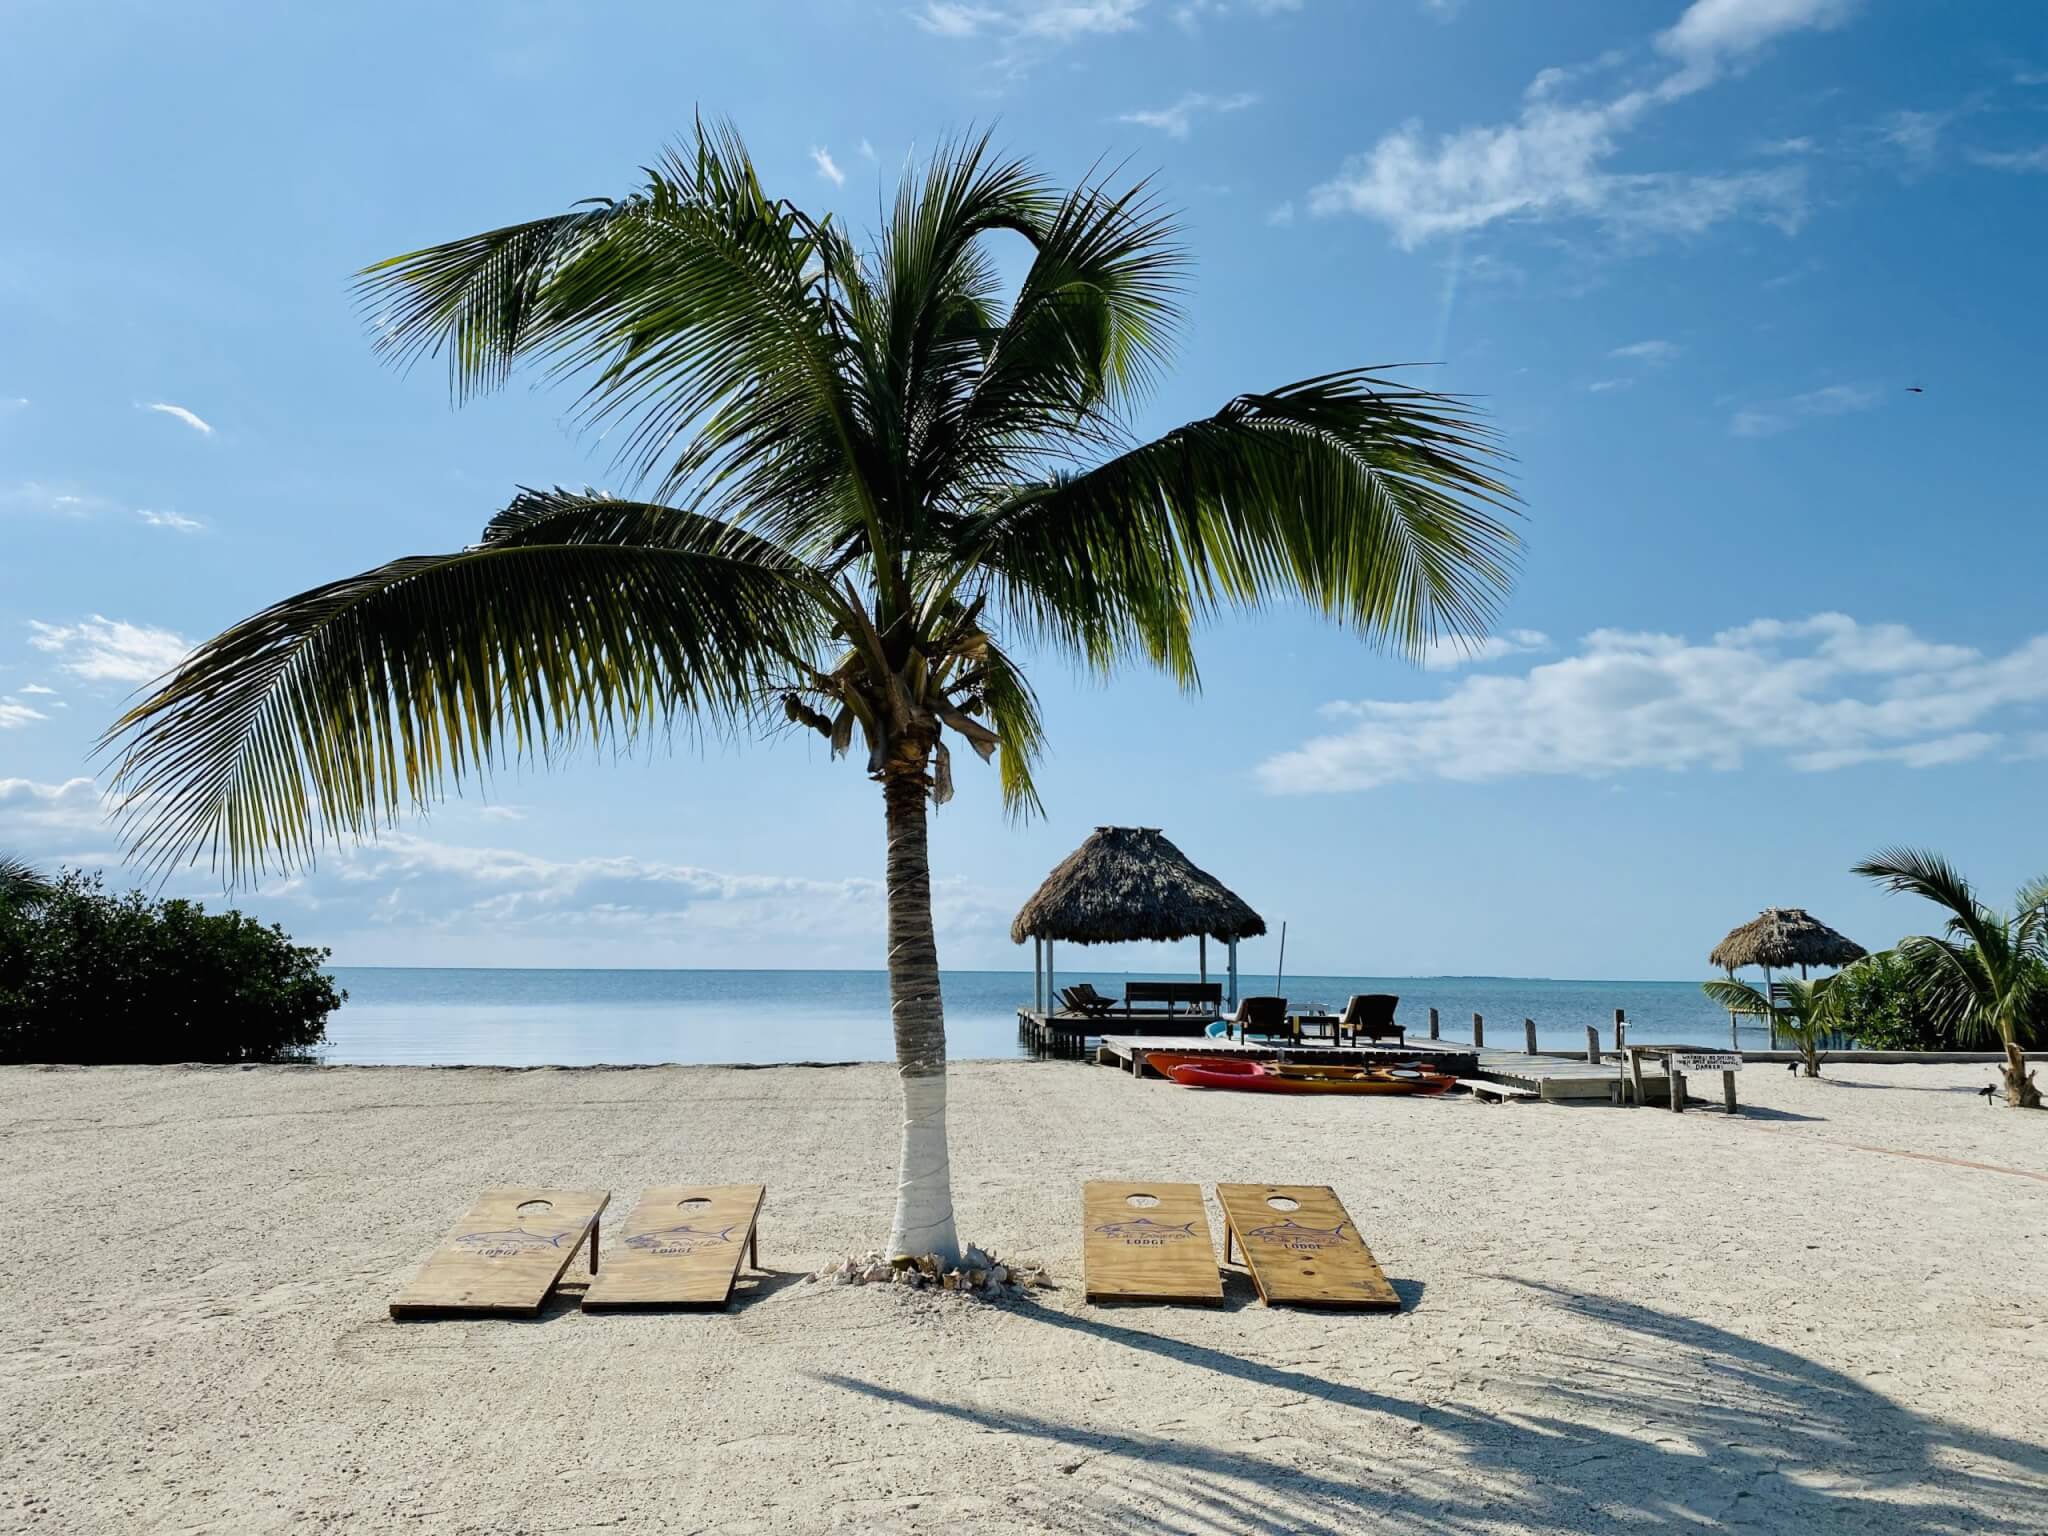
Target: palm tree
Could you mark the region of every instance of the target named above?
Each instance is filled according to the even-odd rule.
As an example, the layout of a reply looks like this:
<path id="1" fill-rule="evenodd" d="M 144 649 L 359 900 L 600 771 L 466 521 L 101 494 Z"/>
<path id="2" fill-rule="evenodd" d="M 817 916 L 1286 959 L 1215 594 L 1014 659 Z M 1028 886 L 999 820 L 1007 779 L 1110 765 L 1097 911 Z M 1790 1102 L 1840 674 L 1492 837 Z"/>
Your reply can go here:
<path id="1" fill-rule="evenodd" d="M 44 900 L 54 893 L 56 886 L 27 862 L 11 855 L 0 854 L 0 902 L 27 902 Z"/>
<path id="2" fill-rule="evenodd" d="M 2025 1063 L 2023 1034 L 2048 1004 L 2048 878 L 2034 881 L 2020 890 L 2010 917 L 1985 905 L 1958 871 L 1937 853 L 1892 847 L 1855 866 L 1853 872 L 1875 880 L 1891 891 L 1918 895 L 1935 903 L 1947 913 L 1944 935 L 1904 937 L 1895 949 L 1921 1006 L 1936 1023 L 1951 1028 L 1959 1038 L 2001 1041 L 2006 1057 L 2005 1101 L 2012 1107 L 2041 1107 L 2042 1097 Z"/>
<path id="3" fill-rule="evenodd" d="M 1771 1018 L 1774 1031 L 1790 1034 L 1801 1056 L 1806 1077 L 1819 1078 L 1823 1044 L 1838 1026 L 1838 1014 L 1832 994 L 1833 983 L 1840 981 L 1840 974 L 1807 980 L 1794 980 L 1778 984 L 1783 993 L 1779 1000 L 1734 977 L 1706 981 L 1701 985 L 1708 998 L 1733 1013 Z"/>
<path id="4" fill-rule="evenodd" d="M 328 837 L 360 838 L 509 758 L 552 760 L 577 740 L 623 746 L 676 723 L 816 730 L 838 757 L 859 738 L 886 807 L 887 969 L 905 1120 L 891 1255 L 957 1252 L 946 1150 L 943 1015 L 930 904 L 925 805 L 953 795 L 952 742 L 995 762 L 1009 812 L 1031 814 L 1042 719 L 1013 645 L 1075 659 L 1104 674 L 1137 657 L 1195 686 L 1194 628 L 1211 613 L 1300 600 L 1367 636 L 1411 652 L 1437 634 L 1480 635 L 1510 578 L 1514 547 L 1494 436 L 1465 403 L 1356 369 L 1243 396 L 1150 442 L 1131 436 L 1135 407 L 1167 362 L 1185 256 L 1149 192 L 1093 178 L 1065 194 L 981 137 L 947 145 L 904 178 L 865 257 L 836 223 L 769 196 L 735 132 L 699 124 L 693 144 L 667 155 L 632 195 L 420 250 L 368 268 L 360 283 L 382 351 L 401 362 L 446 353 L 456 399 L 499 385 L 522 360 L 585 376 L 585 422 L 622 432 L 621 465 L 647 499 L 559 489 L 521 492 L 470 549 L 403 559 L 287 599 L 213 638 L 108 731 L 135 851 L 154 860 L 210 857 L 229 880 L 309 858 Z M 1028 242 L 1029 264 L 1006 303 L 992 246 L 997 235 Z"/>

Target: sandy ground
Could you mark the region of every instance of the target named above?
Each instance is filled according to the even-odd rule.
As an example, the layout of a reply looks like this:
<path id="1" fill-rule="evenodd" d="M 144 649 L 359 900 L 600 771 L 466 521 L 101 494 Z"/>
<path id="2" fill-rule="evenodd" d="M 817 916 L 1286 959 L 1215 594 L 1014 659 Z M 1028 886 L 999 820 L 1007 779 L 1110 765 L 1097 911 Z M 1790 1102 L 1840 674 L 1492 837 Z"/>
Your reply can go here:
<path id="1" fill-rule="evenodd" d="M 1270 1100 L 1181 1089 L 1079 1064 L 984 1063 L 954 1070 L 955 1183 L 965 1235 L 1052 1266 L 1061 1288 L 1006 1305 L 803 1283 L 802 1274 L 882 1237 L 893 1196 L 894 1084 L 886 1068 L 727 1070 L 104 1069 L 0 1071 L 0 1531 L 927 1532 L 1245 1532 L 2048 1531 L 2048 1118 L 1984 1106 L 1985 1067 L 1837 1068 L 1816 1084 L 1767 1068 L 1744 1073 L 1750 1115 L 1413 1101 Z M 566 1303 L 535 1322 L 392 1323 L 385 1304 L 482 1185 L 609 1186 L 619 1215 L 647 1184 L 759 1180 L 770 1185 L 761 1252 L 770 1272 L 723 1314 L 585 1316 Z M 1079 1181 L 1090 1176 L 1333 1183 L 1408 1303 L 1399 1317 L 1268 1311 L 1233 1277 L 1225 1311 L 1089 1307 L 1080 1297 Z"/>

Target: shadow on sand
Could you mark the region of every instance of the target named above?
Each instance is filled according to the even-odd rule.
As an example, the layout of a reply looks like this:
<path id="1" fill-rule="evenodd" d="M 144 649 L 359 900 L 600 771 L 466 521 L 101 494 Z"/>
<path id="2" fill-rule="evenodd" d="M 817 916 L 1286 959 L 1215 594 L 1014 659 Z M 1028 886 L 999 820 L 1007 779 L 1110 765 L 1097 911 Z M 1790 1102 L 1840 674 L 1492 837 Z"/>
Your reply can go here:
<path id="1" fill-rule="evenodd" d="M 2048 1528 L 2048 1448 L 1917 1412 L 1822 1364 L 1721 1328 L 1644 1306 L 1498 1277 L 1597 1328 L 1566 1337 L 1599 1345 L 1580 1358 L 1551 1347 L 1531 1360 L 1507 1351 L 1485 1373 L 1518 1407 L 1498 1414 L 1450 1401 L 1414 1400 L 1091 1317 L 1020 1307 L 1032 1321 L 1244 1384 L 1233 1412 L 1258 1429 L 1237 1438 L 1102 1427 L 1016 1409 L 987 1410 L 830 1372 L 819 1381 L 890 1404 L 1069 1450 L 1059 1473 L 1111 1457 L 1105 1475 L 1017 1488 L 1027 1511 L 1065 1531 L 1177 1533 L 1489 1532 L 1505 1527 L 1635 1536 L 1729 1526 L 1771 1531 L 1921 1531 L 2036 1536 Z M 1168 1399 L 1186 1374 L 1160 1380 Z"/>

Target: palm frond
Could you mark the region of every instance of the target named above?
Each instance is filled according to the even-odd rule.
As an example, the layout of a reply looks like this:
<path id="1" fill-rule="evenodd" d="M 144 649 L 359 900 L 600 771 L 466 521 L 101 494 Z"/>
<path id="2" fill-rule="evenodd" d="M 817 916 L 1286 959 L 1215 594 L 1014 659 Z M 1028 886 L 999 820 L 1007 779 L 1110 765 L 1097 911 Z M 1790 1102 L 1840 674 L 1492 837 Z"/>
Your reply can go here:
<path id="1" fill-rule="evenodd" d="M 963 527 L 961 535 L 995 571 L 1005 604 L 1020 621 L 1101 664 L 1133 639 L 1155 660 L 1187 676 L 1191 670 L 1190 624 L 1219 607 L 1253 608 L 1284 597 L 1300 597 L 1337 620 L 1413 653 L 1443 632 L 1482 634 L 1514 568 L 1515 534 L 1496 514 L 1513 508 L 1513 494 L 1497 476 L 1498 445 L 1463 403 L 1360 371 L 1316 379 L 1233 401 L 1224 410 L 1072 478 L 1029 489 Z"/>
<path id="2" fill-rule="evenodd" d="M 110 730 L 101 747 L 119 752 L 113 788 L 136 853 L 162 866 L 207 853 L 229 879 L 309 860 L 327 836 L 370 837 L 405 805 L 423 805 L 512 758 L 550 757 L 577 741 L 622 746 L 679 720 L 739 724 L 790 657 L 814 652 L 822 622 L 816 605 L 781 572 L 722 555 L 676 549 L 515 543 L 401 560 L 288 599 L 214 638 Z"/>
<path id="3" fill-rule="evenodd" d="M 0 903 L 43 901 L 55 892 L 56 885 L 28 862 L 12 855 L 0 854 Z"/>
<path id="4" fill-rule="evenodd" d="M 1000 483 L 1020 449 L 1042 450 L 1065 439 L 1082 449 L 1113 439 L 1112 422 L 1094 415 L 1100 406 L 1127 407 L 1154 379 L 1169 357 L 1186 258 L 1175 228 L 1141 184 L 1119 194 L 1098 183 L 1077 188 L 1032 235 L 1035 253 L 1012 307 L 950 409 L 934 412 L 929 432 L 918 442 L 916 482 L 947 497 Z"/>
<path id="5" fill-rule="evenodd" d="M 1732 979 L 1715 979 L 1701 983 L 1704 994 L 1717 1005 L 1728 1011 L 1745 1015 L 1768 1016 L 1777 1011 L 1775 1005 L 1756 988 L 1745 982 Z"/>

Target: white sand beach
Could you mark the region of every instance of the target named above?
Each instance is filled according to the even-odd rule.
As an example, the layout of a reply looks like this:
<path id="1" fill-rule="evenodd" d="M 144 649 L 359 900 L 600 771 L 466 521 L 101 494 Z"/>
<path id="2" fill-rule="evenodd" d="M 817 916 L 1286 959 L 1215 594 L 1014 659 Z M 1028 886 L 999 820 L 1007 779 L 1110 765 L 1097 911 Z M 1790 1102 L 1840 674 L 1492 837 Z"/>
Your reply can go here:
<path id="1" fill-rule="evenodd" d="M 1748 1115 L 1201 1094 L 1080 1064 L 965 1064 L 953 1072 L 956 1188 L 965 1236 L 1052 1268 L 1059 1287 L 1010 1304 L 805 1283 L 804 1273 L 881 1240 L 893 1198 L 896 1093 L 889 1068 L 531 1070 L 117 1068 L 1 1071 L 0 1530 L 44 1532 L 1194 1532 L 1795 1530 L 2041 1532 L 2048 1526 L 2048 1122 L 1973 1099 L 1988 1067 L 1838 1067 L 1817 1083 L 1754 1066 L 1743 1078 Z M 721 1314 L 584 1316 L 567 1300 L 536 1321 L 391 1322 L 385 1305 L 481 1187 L 495 1183 L 609 1187 L 619 1216 L 643 1186 L 682 1181 L 765 1181 L 761 1258 L 771 1272 Z M 1407 1302 L 1397 1317 L 1267 1310 L 1236 1275 L 1224 1311 L 1086 1305 L 1081 1297 L 1079 1183 L 1088 1176 L 1332 1183 Z"/>

